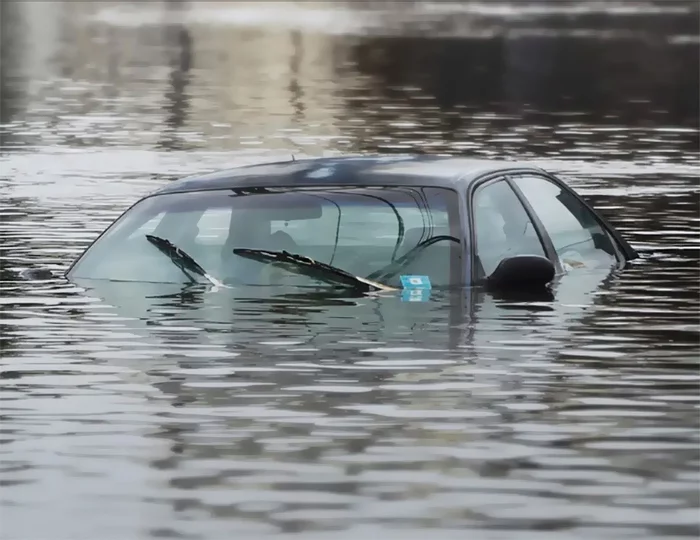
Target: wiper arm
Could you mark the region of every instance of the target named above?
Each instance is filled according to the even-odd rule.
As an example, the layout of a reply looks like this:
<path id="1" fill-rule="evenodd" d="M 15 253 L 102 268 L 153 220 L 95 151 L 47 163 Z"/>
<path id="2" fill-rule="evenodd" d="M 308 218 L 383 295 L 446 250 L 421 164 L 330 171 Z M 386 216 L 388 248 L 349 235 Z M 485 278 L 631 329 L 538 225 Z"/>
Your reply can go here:
<path id="1" fill-rule="evenodd" d="M 304 275 L 334 285 L 345 285 L 358 289 L 368 291 L 375 289 L 382 290 L 395 290 L 395 289 L 377 282 L 356 276 L 342 269 L 323 263 L 302 255 L 290 253 L 286 251 L 276 251 L 242 248 L 234 248 L 233 253 L 242 257 L 268 264 L 278 264 L 291 272 Z"/>
<path id="2" fill-rule="evenodd" d="M 458 238 L 448 235 L 438 235 L 427 239 L 419 243 L 408 251 L 403 255 L 385 267 L 371 273 L 367 278 L 376 279 L 381 279 L 385 280 L 393 277 L 418 257 L 423 250 L 436 243 L 444 241 L 449 241 L 459 244 L 460 242 Z"/>
<path id="3" fill-rule="evenodd" d="M 219 287 L 226 287 L 223 283 L 211 276 L 189 255 L 181 249 L 176 246 L 168 240 L 154 235 L 146 234 L 147 240 L 155 246 L 160 251 L 164 254 L 189 278 L 191 282 L 196 282 L 188 272 L 192 272 L 201 276 L 208 280 L 213 285 Z"/>

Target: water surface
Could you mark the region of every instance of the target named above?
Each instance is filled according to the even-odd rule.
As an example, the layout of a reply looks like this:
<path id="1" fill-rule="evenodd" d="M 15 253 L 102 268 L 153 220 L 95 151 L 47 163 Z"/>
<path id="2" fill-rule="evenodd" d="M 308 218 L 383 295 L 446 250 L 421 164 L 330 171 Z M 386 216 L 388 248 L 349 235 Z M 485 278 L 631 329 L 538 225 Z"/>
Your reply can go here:
<path id="1" fill-rule="evenodd" d="M 414 2 L 399 10 L 390 3 L 118 3 L 5 1 L 2 7 L 0 206 L 1 478 L 0 539 L 43 540 L 166 538 L 211 539 L 275 537 L 285 533 L 305 539 L 395 538 L 697 538 L 699 527 L 698 220 L 698 8 L 694 2 L 558 3 Z M 167 287 L 19 280 L 19 272 L 28 267 L 63 269 L 103 228 L 139 197 L 182 175 L 280 158 L 367 152 L 412 152 L 527 159 L 563 175 L 624 233 L 644 257 L 622 272 L 560 282 L 553 301 L 513 303 L 478 293 L 435 296 L 427 303 L 406 303 L 397 298 L 262 296 L 251 291 L 208 293 Z"/>

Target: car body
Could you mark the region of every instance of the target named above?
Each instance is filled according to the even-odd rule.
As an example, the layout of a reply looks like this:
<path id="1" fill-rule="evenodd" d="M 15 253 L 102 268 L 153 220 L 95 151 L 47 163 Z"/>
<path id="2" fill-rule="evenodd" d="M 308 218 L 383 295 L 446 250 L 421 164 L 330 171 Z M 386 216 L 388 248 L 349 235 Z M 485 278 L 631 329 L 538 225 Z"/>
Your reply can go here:
<path id="1" fill-rule="evenodd" d="M 430 156 L 352 156 L 296 160 L 245 166 L 215 173 L 189 177 L 170 183 L 132 205 L 90 245 L 65 273 L 67 278 L 165 282 L 208 282 L 225 286 L 247 285 L 334 286 L 408 291 L 419 296 L 427 289 L 486 285 L 494 283 L 524 286 L 551 281 L 554 276 L 588 269 L 621 267 L 638 254 L 600 214 L 558 177 L 532 164 L 509 161 Z"/>

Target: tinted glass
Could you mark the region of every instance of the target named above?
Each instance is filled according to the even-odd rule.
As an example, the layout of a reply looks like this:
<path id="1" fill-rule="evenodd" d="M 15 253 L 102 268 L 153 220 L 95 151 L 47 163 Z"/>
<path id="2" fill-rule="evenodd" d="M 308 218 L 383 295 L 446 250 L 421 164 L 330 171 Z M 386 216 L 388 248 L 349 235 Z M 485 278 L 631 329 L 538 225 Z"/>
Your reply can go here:
<path id="1" fill-rule="evenodd" d="M 602 228 L 592 213 L 571 193 L 543 177 L 529 175 L 516 177 L 514 181 L 522 191 L 546 229 L 553 242 L 556 252 L 566 267 L 591 267 L 614 264 L 617 260 L 611 238 Z"/>
<path id="2" fill-rule="evenodd" d="M 420 243 L 438 235 L 447 235 L 460 240 L 457 194 L 449 189 L 393 187 L 389 188 L 354 188 L 290 190 L 274 189 L 266 193 L 236 193 L 230 190 L 160 195 L 143 200 L 128 211 L 91 247 L 75 266 L 70 275 L 81 278 L 138 281 L 183 282 L 188 279 L 171 261 L 146 240 L 145 235 L 151 234 L 167 239 L 190 255 L 212 275 L 224 280 L 228 277 L 249 284 L 280 284 L 307 285 L 314 284 L 310 278 L 279 268 L 248 260 L 233 254 L 233 248 L 280 250 L 307 256 L 363 277 L 382 269 Z M 401 270 L 400 274 L 428 275 L 435 287 L 461 284 L 462 276 L 459 270 L 460 244 L 449 241 L 440 241 L 430 246 Z M 400 282 L 399 274 L 384 283 L 397 286 Z"/>
<path id="3" fill-rule="evenodd" d="M 517 196 L 508 183 L 502 180 L 479 188 L 474 194 L 474 217 L 477 257 L 485 276 L 490 275 L 502 259 L 517 255 L 534 255 L 547 256 L 534 226 Z"/>

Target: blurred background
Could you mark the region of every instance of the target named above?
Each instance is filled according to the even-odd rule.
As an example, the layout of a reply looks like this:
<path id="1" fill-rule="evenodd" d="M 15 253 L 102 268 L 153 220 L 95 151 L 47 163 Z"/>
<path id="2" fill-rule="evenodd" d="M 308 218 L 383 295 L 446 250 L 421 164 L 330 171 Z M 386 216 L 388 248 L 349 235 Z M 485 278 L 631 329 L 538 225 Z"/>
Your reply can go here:
<path id="1" fill-rule="evenodd" d="M 700 191 L 700 7 L 697 0 L 375 1 L 226 2 L 146 0 L 140 2 L 3 0 L 0 8 L 0 341 L 2 493 L 0 497 L 0 536 L 3 540 L 181 538 L 193 539 L 250 538 L 329 531 L 329 538 L 429 538 L 698 538 L 698 357 Z M 415 152 L 530 160 L 562 176 L 588 198 L 646 257 L 604 283 L 561 291 L 553 305 L 519 308 L 482 298 L 469 306 L 368 304 L 340 300 L 299 308 L 300 298 L 230 305 L 179 294 L 155 299 L 121 288 L 106 303 L 60 281 L 22 282 L 18 272 L 29 267 L 63 270 L 109 223 L 140 197 L 181 176 L 261 161 L 366 152 Z M 236 315 L 248 321 L 245 332 L 234 321 Z M 111 308 L 130 301 L 130 311 Z"/>
<path id="2" fill-rule="evenodd" d="M 572 0 L 493 2 L 213 2 L 163 1 L 117 2 L 4 0 L 2 10 L 2 119 L 5 150 L 26 146 L 123 146 L 177 151 L 261 149 L 310 152 L 412 151 L 572 157 L 600 144 L 596 156 L 646 161 L 654 142 L 632 134 L 657 127 L 680 128 L 659 138 L 678 140 L 678 151 L 697 152 L 698 100 L 698 3 L 692 0 L 661 0 L 654 2 Z M 614 127 L 628 128 L 611 135 Z"/>

